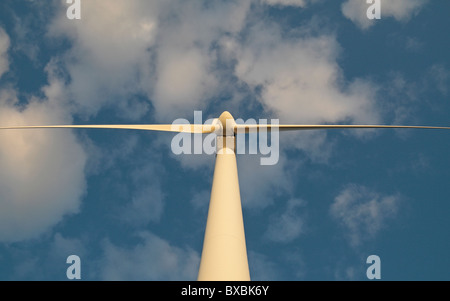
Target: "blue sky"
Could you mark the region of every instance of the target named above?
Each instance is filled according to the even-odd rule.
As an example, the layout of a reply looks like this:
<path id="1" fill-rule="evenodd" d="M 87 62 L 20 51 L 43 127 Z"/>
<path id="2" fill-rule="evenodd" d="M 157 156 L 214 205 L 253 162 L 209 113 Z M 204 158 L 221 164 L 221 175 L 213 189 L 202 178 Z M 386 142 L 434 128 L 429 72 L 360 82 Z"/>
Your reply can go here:
<path id="1" fill-rule="evenodd" d="M 381 1 L 381 20 L 369 20 L 366 15 L 369 5 L 359 0 L 142 1 L 81 0 L 81 20 L 68 20 L 65 1 L 4 1 L 0 5 L 0 125 L 171 123 L 179 117 L 193 121 L 194 110 L 201 110 L 205 119 L 219 116 L 226 109 L 236 118 L 278 118 L 281 123 L 316 124 L 394 124 L 450 126 L 450 40 L 448 36 L 450 5 L 448 1 L 405 0 Z M 112 130 L 41 130 L 0 132 L 0 280 L 66 280 L 67 256 L 74 254 L 81 258 L 82 280 L 196 280 L 198 270 L 214 166 L 214 155 L 174 155 L 169 147 L 174 134 Z M 450 280 L 450 238 L 449 132 L 438 130 L 385 130 L 367 131 L 335 130 L 280 134 L 280 161 L 274 166 L 260 166 L 259 155 L 241 155 L 237 157 L 251 278 L 255 280 L 366 280 L 367 256 L 380 256 L 382 280 Z"/>

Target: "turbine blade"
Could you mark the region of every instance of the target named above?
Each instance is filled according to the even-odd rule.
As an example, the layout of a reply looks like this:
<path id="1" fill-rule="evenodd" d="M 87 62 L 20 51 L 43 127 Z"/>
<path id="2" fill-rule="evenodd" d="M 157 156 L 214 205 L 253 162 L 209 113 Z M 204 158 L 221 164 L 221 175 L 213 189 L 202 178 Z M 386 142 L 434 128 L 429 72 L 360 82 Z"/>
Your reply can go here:
<path id="1" fill-rule="evenodd" d="M 165 131 L 172 132 L 197 133 L 211 133 L 215 131 L 215 126 L 211 125 L 183 124 L 138 124 L 134 125 L 130 124 L 128 125 L 56 125 L 22 126 L 16 126 L 0 127 L 0 130 L 13 129 L 47 129 L 51 128 L 56 129 L 56 128 L 81 129 L 119 129 L 142 130 Z"/>
<path id="2" fill-rule="evenodd" d="M 312 130 L 335 129 L 374 129 L 378 128 L 391 129 L 443 129 L 450 130 L 450 127 L 430 126 L 417 126 L 395 125 L 273 125 L 271 124 L 253 125 L 237 124 L 234 129 L 235 133 L 246 133 L 258 131 L 258 130 L 263 128 L 266 129 L 277 128 L 281 131 L 302 130 Z"/>

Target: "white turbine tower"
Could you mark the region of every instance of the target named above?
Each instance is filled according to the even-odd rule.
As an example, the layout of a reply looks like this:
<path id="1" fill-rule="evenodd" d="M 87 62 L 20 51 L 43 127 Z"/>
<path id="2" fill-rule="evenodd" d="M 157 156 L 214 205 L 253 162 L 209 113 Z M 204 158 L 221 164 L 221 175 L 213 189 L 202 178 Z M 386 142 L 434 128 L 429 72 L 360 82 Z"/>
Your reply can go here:
<path id="1" fill-rule="evenodd" d="M 383 125 L 265 125 L 241 125 L 236 123 L 233 117 L 229 112 L 225 111 L 209 125 L 196 124 L 192 125 L 159 124 L 145 125 L 57 125 L 35 126 L 20 126 L 0 127 L 0 130 L 64 128 L 119 129 L 146 130 L 193 133 L 217 134 L 216 143 L 217 147 L 216 158 L 208 215 L 198 276 L 198 280 L 214 280 L 241 281 L 250 280 L 243 220 L 236 160 L 236 145 L 235 134 L 240 133 L 247 133 L 264 129 L 278 128 L 279 131 L 300 130 L 345 129 L 395 128 L 414 129 L 450 129 L 450 127 L 419 126 Z"/>

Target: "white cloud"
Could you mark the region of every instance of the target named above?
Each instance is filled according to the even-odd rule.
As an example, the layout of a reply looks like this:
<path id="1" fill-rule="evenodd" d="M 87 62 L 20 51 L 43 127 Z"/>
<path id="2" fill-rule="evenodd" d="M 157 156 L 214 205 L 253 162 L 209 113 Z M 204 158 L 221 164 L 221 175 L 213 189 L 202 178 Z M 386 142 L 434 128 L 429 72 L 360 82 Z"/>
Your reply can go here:
<path id="1" fill-rule="evenodd" d="M 87 166 L 86 173 L 95 175 L 102 174 L 109 174 L 108 181 L 115 183 L 115 190 L 121 193 L 119 199 L 125 203 L 113 208 L 114 212 L 113 215 L 115 219 L 135 227 L 144 227 L 151 222 L 158 223 L 164 210 L 164 199 L 166 195 L 161 186 L 161 180 L 165 174 L 165 167 L 160 163 L 162 155 L 161 145 L 149 147 L 137 132 L 131 132 L 127 133 L 117 133 L 119 138 L 113 142 L 113 148 L 111 144 L 101 145 L 97 145 L 87 137 L 83 137 L 83 144 L 89 156 Z"/>
<path id="2" fill-rule="evenodd" d="M 392 17 L 398 21 L 405 22 L 418 13 L 421 9 L 429 0 L 389 0 L 387 1 L 381 1 L 381 19 L 388 17 Z M 367 17 L 367 11 L 371 4 L 367 4 L 365 0 L 347 0 L 347 2 L 343 3 L 341 9 L 344 16 L 352 21 L 359 27 L 364 30 L 374 25 L 377 20 L 372 20 Z"/>
<path id="3" fill-rule="evenodd" d="M 88 116 L 95 115 L 102 106 L 113 103 L 126 109 L 129 99 L 139 91 L 139 79 L 151 72 L 150 57 L 149 50 L 154 44 L 158 26 L 157 15 L 159 11 L 158 2 L 146 1 L 100 0 L 96 1 L 86 1 L 82 6 L 82 20 L 73 21 L 66 18 L 65 10 L 68 6 L 61 4 L 57 18 L 50 23 L 48 33 L 49 37 L 68 37 L 73 46 L 63 59 L 71 80 L 67 88 L 70 92 L 73 100 L 78 106 L 78 110 Z M 141 104 L 134 110 L 144 115 L 147 108 Z"/>
<path id="4" fill-rule="evenodd" d="M 16 279 L 19 281 L 23 281 L 23 279 L 39 280 L 37 276 L 36 270 L 39 270 L 43 263 L 38 260 L 40 259 L 36 257 L 31 254 L 26 254 L 30 256 L 24 256 L 24 258 L 20 258 L 23 260 L 18 260 L 18 263 L 15 265 L 14 270 L 12 273 L 12 279 Z M 41 276 L 43 275 L 38 275 Z"/>
<path id="5" fill-rule="evenodd" d="M 76 255 L 80 257 L 82 266 L 81 273 L 82 279 L 88 278 L 84 269 L 83 262 L 86 258 L 85 255 L 87 254 L 86 245 L 81 239 L 64 237 L 61 233 L 57 233 L 53 236 L 43 240 L 44 247 L 30 247 L 30 244 L 14 244 L 13 253 L 17 263 L 14 267 L 9 279 L 14 280 L 40 280 L 44 278 L 56 280 L 65 278 L 66 270 L 69 266 L 66 262 L 68 255 Z"/>
<path id="6" fill-rule="evenodd" d="M 133 182 L 132 187 L 131 199 L 124 207 L 120 209 L 120 214 L 119 218 L 135 226 L 144 226 L 150 222 L 159 222 L 159 221 L 164 209 L 164 198 L 165 194 L 162 190 L 159 178 L 165 167 L 160 166 L 155 163 L 149 163 L 143 166 L 141 164 L 138 169 L 134 170 L 131 177 Z M 148 160 L 153 161 L 150 157 Z"/>
<path id="7" fill-rule="evenodd" d="M 406 21 L 418 13 L 423 6 L 429 1 L 427 0 L 392 0 L 388 1 L 384 1 L 382 4 L 381 9 L 382 14 L 393 17 L 399 21 Z"/>
<path id="8" fill-rule="evenodd" d="M 133 248 L 124 248 L 114 245 L 110 242 L 106 241 L 103 246 L 104 258 L 101 264 L 102 269 L 100 275 L 102 279 L 115 281 L 118 280 L 181 280 L 195 280 L 197 276 L 200 259 L 198 254 L 190 248 L 184 249 L 172 245 L 161 238 L 149 232 L 144 232 L 140 234 L 141 242 Z"/>
<path id="9" fill-rule="evenodd" d="M 158 78 L 155 85 L 154 104 L 157 111 L 161 118 L 180 117 L 188 112 L 187 108 L 204 108 L 206 99 L 217 84 L 217 79 L 209 71 L 211 63 L 208 53 L 194 47 L 190 47 L 185 49 L 168 45 L 166 50 L 162 52 L 158 62 Z"/>
<path id="10" fill-rule="evenodd" d="M 137 225 L 144 225 L 151 221 L 158 222 L 162 214 L 164 206 L 163 205 L 163 194 L 159 185 L 155 184 L 152 184 L 144 188 L 142 188 L 136 193 L 134 193 L 130 202 L 123 210 L 125 210 L 121 214 L 121 218 L 132 224 Z"/>
<path id="11" fill-rule="evenodd" d="M 250 273 L 250 276 L 253 281 L 273 281 L 277 279 L 281 275 L 280 270 L 278 265 L 265 255 L 251 250 L 248 250 L 248 257 Z"/>
<path id="12" fill-rule="evenodd" d="M 83 4 L 82 19 L 74 23 L 67 19 L 63 11 L 67 6 L 61 5 L 61 12 L 49 27 L 49 35 L 53 37 L 68 37 L 73 46 L 64 59 L 71 81 L 69 87 L 73 99 L 79 106 L 79 110 L 89 116 L 97 113 L 103 105 L 112 104 L 127 107 L 128 99 L 137 93 L 144 93 L 151 101 L 158 120 L 167 122 L 176 118 L 182 117 L 196 109 L 205 107 L 206 102 L 212 95 L 218 84 L 214 71 L 215 58 L 214 44 L 222 35 L 238 33 L 243 25 L 251 1 L 210 2 L 207 6 L 200 2 L 180 1 L 151 1 L 97 0 Z M 138 108 L 128 108 L 136 113 L 136 119 L 150 109 L 142 103 Z"/>
<path id="13" fill-rule="evenodd" d="M 245 24 L 246 16 L 250 6 L 250 1 L 210 1 L 207 6 L 200 2 L 174 1 L 172 6 L 160 16 L 162 20 L 168 18 L 173 22 L 166 22 L 160 26 L 155 50 L 157 58 L 154 62 L 156 66 L 153 82 L 143 88 L 152 100 L 160 119 L 165 120 L 172 118 L 177 118 L 190 115 L 194 109 L 203 109 L 207 106 L 207 102 L 213 97 L 218 90 L 222 89 L 217 68 L 217 43 L 222 37 L 239 33 Z"/>
<path id="14" fill-rule="evenodd" d="M 266 232 L 266 236 L 271 240 L 277 242 L 287 243 L 292 241 L 299 237 L 304 231 L 304 216 L 301 212 L 304 208 L 305 202 L 301 200 L 297 199 L 289 199 L 284 209 L 281 213 L 270 216 L 268 227 Z"/>
<path id="15" fill-rule="evenodd" d="M 302 7 L 306 6 L 308 2 L 312 2 L 311 1 L 305 0 L 261 0 L 261 2 L 271 5 L 278 6 L 289 6 Z"/>
<path id="16" fill-rule="evenodd" d="M 2 27 L 0 27 L 0 77 L 6 72 L 9 70 L 9 62 L 7 53 L 10 45 L 10 41 L 9 37 Z"/>
<path id="17" fill-rule="evenodd" d="M 362 240 L 373 238 L 386 224 L 388 220 L 396 216 L 402 198 L 398 194 L 390 195 L 383 195 L 373 191 L 364 186 L 352 184 L 350 184 L 341 191 L 335 198 L 330 208 L 330 215 L 334 218 L 347 230 L 351 245 L 356 246 L 360 244 Z"/>
<path id="18" fill-rule="evenodd" d="M 380 113 L 376 103 L 377 86 L 369 81 L 358 79 L 348 82 L 344 79 L 342 71 L 337 63 L 340 51 L 340 47 L 334 35 L 311 35 L 305 27 L 298 30 L 299 34 L 294 34 L 288 38 L 284 38 L 276 24 L 255 24 L 250 30 L 247 40 L 241 44 L 228 42 L 229 52 L 234 54 L 237 61 L 235 71 L 236 76 L 253 90 L 267 113 L 273 117 L 280 119 L 280 123 L 290 124 L 357 123 L 367 124 L 380 122 Z M 326 162 L 330 156 L 332 145 L 327 138 L 326 132 L 298 132 L 280 133 L 281 149 L 297 149 L 302 151 L 310 158 L 317 162 Z"/>
<path id="19" fill-rule="evenodd" d="M 337 265 L 335 268 L 334 275 L 334 279 L 337 281 L 353 281 L 358 280 L 358 275 L 359 277 L 362 273 L 363 275 L 361 267 L 349 266 L 345 266 L 344 267 L 342 263 L 337 263 Z"/>
<path id="20" fill-rule="evenodd" d="M 339 52 L 339 46 L 333 36 L 324 35 L 316 37 L 282 39 L 280 32 L 272 27 L 254 27 L 249 42 L 238 50 L 237 58 L 236 75 L 243 81 L 252 87 L 261 89 L 261 102 L 267 111 L 271 111 L 284 122 L 316 123 L 344 121 L 370 122 L 378 119 L 377 112 L 374 107 L 374 87 L 368 82 L 361 80 L 356 80 L 344 85 L 340 68 L 336 62 Z"/>
<path id="21" fill-rule="evenodd" d="M 64 215 L 78 213 L 81 198 L 85 192 L 86 186 L 84 175 L 84 169 L 86 161 L 86 155 L 73 133 L 67 130 L 5 130 L 0 133 L 0 202 L 2 210 L 0 212 L 0 241 L 18 241 L 38 236 L 60 221 Z M 61 108 L 61 85 L 56 81 L 50 78 L 50 84 L 43 89 L 46 99 L 31 99 L 28 105 L 20 106 L 13 90 L 4 90 L 0 92 L 0 121 L 2 126 L 20 125 L 49 124 L 66 124 L 72 121 L 65 110 Z"/>
<path id="22" fill-rule="evenodd" d="M 52 260 L 56 261 L 63 258 L 62 263 L 65 263 L 65 259 L 70 255 L 76 255 L 82 258 L 86 253 L 86 248 L 84 243 L 80 239 L 64 237 L 61 233 L 56 233 L 53 238 L 53 241 L 50 246 L 50 251 L 49 255 Z"/>
<path id="23" fill-rule="evenodd" d="M 209 190 L 203 190 L 195 193 L 190 201 L 191 204 L 197 209 L 208 209 L 211 193 L 211 189 L 207 189 Z"/>
<path id="24" fill-rule="evenodd" d="M 435 85 L 437 89 L 442 95 L 447 96 L 449 91 L 450 77 L 450 70 L 446 68 L 443 64 L 433 64 L 429 69 L 427 73 L 428 73 L 429 80 Z"/>
<path id="25" fill-rule="evenodd" d="M 439 92 L 443 97 L 443 101 L 448 94 L 448 88 L 450 81 L 450 73 L 447 67 L 443 64 L 433 64 L 424 70 L 423 74 L 420 78 L 413 80 L 409 79 L 408 76 L 400 72 L 389 72 L 385 83 L 381 89 L 381 93 L 385 96 L 380 103 L 380 107 L 383 107 L 384 115 L 387 119 L 392 120 L 392 124 L 419 124 L 423 122 L 419 117 L 424 105 L 442 109 L 443 102 L 441 102 L 439 97 L 431 102 L 429 94 Z M 407 137 L 412 133 L 398 130 L 396 132 L 399 137 Z"/>
<path id="26" fill-rule="evenodd" d="M 296 168 L 296 164 L 294 161 L 291 166 L 284 155 L 280 156 L 279 162 L 274 165 L 260 165 L 260 155 L 254 155 L 246 154 L 244 155 L 238 155 L 237 159 L 241 198 L 243 206 L 250 208 L 263 208 L 273 203 L 275 197 L 292 191 L 292 182 L 289 178 L 290 173 L 294 172 Z"/>

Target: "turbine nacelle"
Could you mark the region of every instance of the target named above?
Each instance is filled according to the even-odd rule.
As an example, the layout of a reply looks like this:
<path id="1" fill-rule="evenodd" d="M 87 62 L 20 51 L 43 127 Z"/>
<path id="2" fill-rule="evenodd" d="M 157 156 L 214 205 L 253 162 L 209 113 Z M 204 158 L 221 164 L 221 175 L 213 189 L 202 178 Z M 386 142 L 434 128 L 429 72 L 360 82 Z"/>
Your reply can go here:
<path id="1" fill-rule="evenodd" d="M 228 111 L 224 111 L 219 117 L 219 118 L 214 120 L 212 124 L 214 127 L 214 132 L 217 136 L 216 140 L 217 154 L 224 153 L 234 153 L 236 149 L 235 133 L 236 127 L 236 123 L 232 115 Z"/>
<path id="2" fill-rule="evenodd" d="M 218 119 L 218 123 L 220 126 L 220 131 L 222 133 L 217 135 L 226 136 L 234 136 L 236 128 L 236 123 L 234 118 L 228 111 L 224 111 L 219 117 Z"/>

